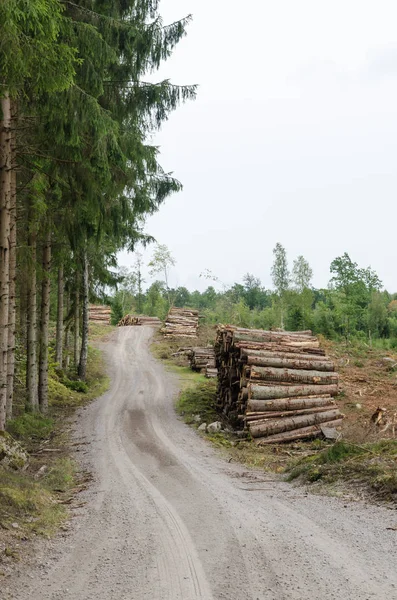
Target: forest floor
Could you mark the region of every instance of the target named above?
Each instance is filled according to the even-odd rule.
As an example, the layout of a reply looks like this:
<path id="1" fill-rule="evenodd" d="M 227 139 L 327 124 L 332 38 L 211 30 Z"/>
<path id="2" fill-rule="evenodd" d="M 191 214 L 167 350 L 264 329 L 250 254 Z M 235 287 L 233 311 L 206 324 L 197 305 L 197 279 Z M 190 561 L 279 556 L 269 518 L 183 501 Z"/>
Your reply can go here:
<path id="1" fill-rule="evenodd" d="M 52 366 L 49 377 L 49 388 L 50 402 L 48 414 L 44 416 L 24 412 L 22 394 L 17 395 L 14 409 L 15 417 L 8 424 L 8 431 L 28 452 L 29 460 L 25 469 L 18 471 L 9 471 L 0 469 L 0 598 L 2 598 L 2 580 L 12 572 L 19 561 L 23 562 L 34 547 L 34 541 L 39 537 L 49 537 L 58 531 L 66 532 L 69 528 L 68 521 L 70 510 L 75 511 L 79 508 L 78 496 L 89 484 L 91 477 L 90 472 L 79 469 L 76 459 L 76 453 L 82 449 L 71 439 L 70 430 L 75 420 L 76 410 L 87 406 L 92 400 L 105 392 L 109 384 L 101 352 L 91 345 L 100 339 L 105 339 L 111 329 L 98 326 L 90 326 L 90 345 L 87 369 L 87 385 L 82 392 L 66 386 L 74 385 Z"/>
<path id="2" fill-rule="evenodd" d="M 397 353 L 371 348 L 364 343 L 348 345 L 321 339 L 321 345 L 332 358 L 340 375 L 340 393 L 336 400 L 341 412 L 345 415 L 340 440 L 331 452 L 332 444 L 318 440 L 260 447 L 249 441 L 239 440 L 227 433 L 205 435 L 231 459 L 253 467 L 259 467 L 268 472 L 283 473 L 291 480 L 298 479 L 310 484 L 313 492 L 353 499 L 368 499 L 373 502 L 382 501 L 397 502 L 397 440 L 393 438 L 392 427 L 382 433 L 371 427 L 371 416 L 380 405 L 392 415 L 397 411 Z M 152 350 L 157 357 L 164 361 L 168 368 L 178 373 L 187 392 L 183 390 L 176 408 L 187 423 L 197 428 L 201 422 L 194 419 L 198 413 L 210 410 L 213 421 L 219 418 L 209 400 L 208 389 L 214 393 L 213 383 L 199 374 L 190 371 L 186 357 L 180 355 L 174 356 L 178 349 L 191 345 L 191 341 L 184 339 L 165 339 L 158 333 L 152 345 Z M 214 327 L 200 326 L 199 338 L 192 343 L 196 346 L 203 346 L 213 343 L 215 335 Z M 205 409 L 199 394 L 192 392 L 196 387 L 207 400 Z"/>
<path id="3" fill-rule="evenodd" d="M 275 474 L 258 469 L 249 469 L 235 460 L 226 460 L 204 439 L 175 415 L 174 405 L 179 382 L 149 351 L 153 331 L 146 327 L 123 327 L 113 332 L 103 347 L 111 380 L 109 391 L 78 413 L 73 426 L 73 437 L 81 472 L 88 471 L 93 475 L 90 484 L 78 494 L 78 519 L 71 519 L 63 535 L 37 545 L 35 554 L 27 564 L 20 564 L 0 588 L 1 599 L 34 600 L 144 600 L 274 600 L 312 598 L 360 600 L 394 598 L 397 587 L 397 571 L 390 567 L 397 561 L 396 531 L 396 512 L 385 507 L 309 494 L 300 486 L 291 486 Z M 202 381 L 182 370 L 185 391 Z"/>

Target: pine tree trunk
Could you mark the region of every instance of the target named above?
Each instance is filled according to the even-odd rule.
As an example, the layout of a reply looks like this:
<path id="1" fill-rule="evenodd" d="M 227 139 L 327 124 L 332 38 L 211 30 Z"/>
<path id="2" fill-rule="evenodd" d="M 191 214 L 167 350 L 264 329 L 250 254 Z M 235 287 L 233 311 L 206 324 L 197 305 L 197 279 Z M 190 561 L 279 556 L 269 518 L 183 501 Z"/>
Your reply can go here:
<path id="1" fill-rule="evenodd" d="M 4 430 L 6 418 L 7 388 L 8 332 L 9 302 L 9 262 L 10 228 L 11 184 L 12 160 L 11 123 L 11 102 L 7 91 L 0 101 L 0 106 L 2 117 L 0 124 L 0 430 Z"/>
<path id="2" fill-rule="evenodd" d="M 69 318 L 70 308 L 70 295 L 68 291 L 66 294 L 66 312 L 67 324 L 65 328 L 64 343 L 64 365 L 66 370 L 70 369 L 69 368 L 70 362 L 70 355 L 69 351 L 70 347 L 70 322 Z"/>
<path id="3" fill-rule="evenodd" d="M 63 266 L 60 266 L 58 270 L 58 290 L 57 313 L 56 336 L 56 345 L 55 360 L 59 365 L 60 368 L 62 368 L 63 356 L 63 335 L 64 301 L 64 281 Z"/>
<path id="4" fill-rule="evenodd" d="M 89 314 L 89 283 L 88 262 L 87 251 L 85 247 L 83 259 L 83 308 L 82 337 L 80 359 L 78 369 L 78 375 L 81 380 L 86 380 L 86 373 L 88 353 L 88 336 Z"/>
<path id="5" fill-rule="evenodd" d="M 74 318 L 74 363 L 77 370 L 79 362 L 80 336 L 80 301 L 78 273 L 76 273 L 76 286 L 75 295 Z"/>
<path id="6" fill-rule="evenodd" d="M 29 213 L 29 224 L 31 228 L 28 237 L 28 245 L 30 249 L 30 263 L 28 271 L 27 284 L 27 358 L 26 377 L 27 399 L 29 405 L 35 410 L 38 408 L 37 369 L 37 293 L 36 270 L 36 250 L 37 236 L 33 222 L 32 215 Z"/>
<path id="7" fill-rule="evenodd" d="M 16 322 L 16 260 L 17 224 L 16 214 L 17 208 L 17 184 L 16 161 L 16 122 L 17 116 L 16 103 L 11 103 L 12 112 L 11 116 L 12 120 L 11 148 L 12 152 L 11 189 L 10 222 L 10 246 L 9 269 L 9 307 L 8 330 L 8 346 L 7 369 L 7 401 L 6 416 L 7 420 L 12 417 L 13 405 L 15 362 Z"/>
<path id="8" fill-rule="evenodd" d="M 38 393 L 38 399 L 41 413 L 47 412 L 48 406 L 48 356 L 49 334 L 50 300 L 51 278 L 50 280 L 51 258 L 51 230 L 49 227 L 43 247 L 42 268 L 42 278 L 41 309 L 40 332 L 39 376 Z"/>

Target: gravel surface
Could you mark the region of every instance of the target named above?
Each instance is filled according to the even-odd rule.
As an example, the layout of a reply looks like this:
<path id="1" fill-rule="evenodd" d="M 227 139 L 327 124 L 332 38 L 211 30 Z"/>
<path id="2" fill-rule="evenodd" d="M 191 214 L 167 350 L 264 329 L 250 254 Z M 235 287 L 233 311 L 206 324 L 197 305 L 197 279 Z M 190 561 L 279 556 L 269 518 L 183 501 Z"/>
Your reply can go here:
<path id="1" fill-rule="evenodd" d="M 173 407 L 176 385 L 175 380 L 149 353 L 151 330 L 145 327 L 118 328 L 104 347 L 112 379 L 111 390 L 79 414 L 75 439 L 84 443 L 78 456 L 94 475 L 94 484 L 78 497 L 87 502 L 74 519 L 70 533 L 39 546 L 34 563 L 29 568 L 21 567 L 0 591 L 0 598 L 87 600 L 304 600 L 311 598 L 354 600 L 397 600 L 397 532 L 386 528 L 397 526 L 396 510 L 305 494 L 305 490 L 274 480 L 271 476 L 223 461 L 210 446 L 176 417 Z"/>

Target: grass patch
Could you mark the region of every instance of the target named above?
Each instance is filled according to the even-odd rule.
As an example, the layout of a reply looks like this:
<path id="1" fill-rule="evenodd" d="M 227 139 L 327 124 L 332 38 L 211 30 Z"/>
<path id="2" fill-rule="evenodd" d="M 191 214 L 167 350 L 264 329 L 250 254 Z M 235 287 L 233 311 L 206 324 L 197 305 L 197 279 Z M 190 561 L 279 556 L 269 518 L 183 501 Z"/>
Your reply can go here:
<path id="1" fill-rule="evenodd" d="M 7 424 L 7 431 L 16 439 L 26 444 L 38 442 L 49 438 L 54 428 L 54 420 L 38 413 L 24 413 L 24 414 L 11 420 Z"/>
<path id="2" fill-rule="evenodd" d="M 310 483 L 321 481 L 327 484 L 338 482 L 360 485 L 370 490 L 376 497 L 388 500 L 397 500 L 397 440 L 382 440 L 377 442 L 358 445 L 343 441 L 337 442 L 319 452 L 300 459 L 291 464 L 288 469 L 288 480 L 300 479 Z"/>
<path id="3" fill-rule="evenodd" d="M 37 479 L 30 473 L 21 472 L 17 473 L 0 469 L 0 524 L 2 529 L 10 531 L 14 539 L 25 539 L 33 534 L 48 536 L 54 533 L 59 526 L 66 518 L 67 514 L 64 506 L 61 502 L 65 494 L 74 486 L 76 469 L 74 464 L 70 459 L 62 458 L 53 462 L 46 475 Z"/>
<path id="4" fill-rule="evenodd" d="M 183 417 L 185 422 L 189 424 L 195 423 L 195 416 L 199 415 L 202 423 L 204 422 L 208 424 L 219 419 L 216 409 L 216 381 L 210 380 L 196 374 L 196 378 L 192 379 L 190 385 L 185 386 L 180 393 L 179 397 L 176 404 L 176 410 Z"/>

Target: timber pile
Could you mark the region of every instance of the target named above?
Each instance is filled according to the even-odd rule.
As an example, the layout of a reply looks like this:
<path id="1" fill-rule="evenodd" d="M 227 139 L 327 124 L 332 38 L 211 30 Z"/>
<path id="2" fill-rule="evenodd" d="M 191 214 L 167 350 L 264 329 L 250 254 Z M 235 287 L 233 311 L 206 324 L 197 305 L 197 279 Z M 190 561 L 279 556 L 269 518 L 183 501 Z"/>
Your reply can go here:
<path id="1" fill-rule="evenodd" d="M 312 335 L 312 331 L 292 332 L 253 330 L 238 328 L 234 326 L 218 326 L 215 346 L 215 351 L 218 370 L 218 406 L 230 420 L 244 424 L 259 445 L 302 439 L 320 436 L 322 426 L 337 427 L 341 425 L 343 417 L 332 398 L 338 394 L 339 378 L 332 360 L 328 358 L 320 347 L 318 339 Z"/>
<path id="2" fill-rule="evenodd" d="M 89 305 L 89 321 L 98 323 L 107 324 L 111 324 L 111 309 L 109 306 L 101 305 Z"/>
<path id="3" fill-rule="evenodd" d="M 166 337 L 197 337 L 199 314 L 197 310 L 194 310 L 175 307 L 170 309 L 162 331 Z"/>
<path id="4" fill-rule="evenodd" d="M 191 368 L 195 371 L 202 371 L 207 378 L 213 378 L 217 377 L 218 372 L 216 366 L 215 351 L 213 347 L 199 347 L 197 348 L 192 348 L 189 354 Z"/>
<path id="5" fill-rule="evenodd" d="M 142 315 L 132 315 L 128 314 L 121 319 L 118 324 L 119 328 L 121 326 L 161 326 L 161 320 L 157 317 L 153 317 Z"/>

